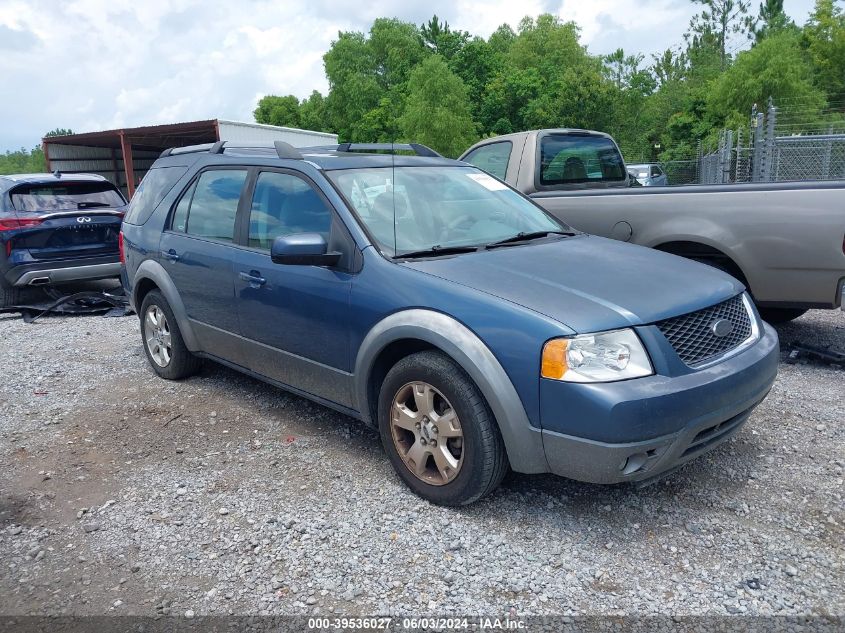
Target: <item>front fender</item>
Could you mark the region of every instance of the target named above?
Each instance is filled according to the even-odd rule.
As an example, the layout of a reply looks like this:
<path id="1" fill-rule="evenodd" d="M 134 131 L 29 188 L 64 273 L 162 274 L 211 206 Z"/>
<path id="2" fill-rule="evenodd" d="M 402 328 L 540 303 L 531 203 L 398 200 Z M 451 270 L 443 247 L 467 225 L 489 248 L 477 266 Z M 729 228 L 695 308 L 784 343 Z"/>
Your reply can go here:
<path id="1" fill-rule="evenodd" d="M 368 385 L 374 362 L 388 344 L 403 339 L 415 339 L 424 341 L 436 347 L 449 356 L 463 368 L 481 390 L 497 421 L 512 468 L 518 472 L 529 473 L 548 472 L 549 468 L 544 453 L 540 431 L 530 424 L 523 405 L 512 383 L 501 365 L 487 346 L 469 329 L 453 318 L 436 311 L 420 309 L 410 309 L 394 313 L 377 323 L 364 338 L 358 352 L 355 364 L 355 395 L 358 409 L 365 423 L 374 426 L 378 423 L 371 419 Z"/>
<path id="2" fill-rule="evenodd" d="M 157 262 L 153 260 L 144 260 L 136 270 L 133 280 L 131 304 L 138 313 L 140 309 L 140 303 L 138 293 L 144 279 L 148 279 L 155 284 L 162 293 L 169 304 L 175 316 L 182 337 L 188 349 L 193 352 L 201 351 L 195 334 L 180 296 L 172 280 L 166 270 Z"/>

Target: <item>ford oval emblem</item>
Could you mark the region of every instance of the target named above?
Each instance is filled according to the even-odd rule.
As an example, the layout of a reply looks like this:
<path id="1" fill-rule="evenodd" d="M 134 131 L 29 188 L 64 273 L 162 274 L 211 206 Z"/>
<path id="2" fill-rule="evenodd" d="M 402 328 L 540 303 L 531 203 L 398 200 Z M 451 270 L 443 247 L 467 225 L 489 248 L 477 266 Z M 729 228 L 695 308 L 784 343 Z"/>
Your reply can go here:
<path id="1" fill-rule="evenodd" d="M 734 327 L 732 322 L 727 319 L 719 319 L 712 322 L 709 327 L 714 336 L 721 338 L 728 336 L 733 332 Z"/>

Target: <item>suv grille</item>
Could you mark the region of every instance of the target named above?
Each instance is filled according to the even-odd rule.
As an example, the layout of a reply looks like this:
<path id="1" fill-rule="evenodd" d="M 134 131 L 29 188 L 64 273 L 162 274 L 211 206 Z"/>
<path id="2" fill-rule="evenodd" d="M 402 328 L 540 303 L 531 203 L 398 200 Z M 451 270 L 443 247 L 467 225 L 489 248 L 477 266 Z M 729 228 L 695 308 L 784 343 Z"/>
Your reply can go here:
<path id="1" fill-rule="evenodd" d="M 702 364 L 735 348 L 748 339 L 752 333 L 752 327 L 750 315 L 743 302 L 742 294 L 722 303 L 698 311 L 661 321 L 656 324 L 680 357 L 687 365 L 694 366 Z M 733 328 L 727 335 L 717 336 L 714 330 L 714 324 L 723 320 L 730 322 Z"/>

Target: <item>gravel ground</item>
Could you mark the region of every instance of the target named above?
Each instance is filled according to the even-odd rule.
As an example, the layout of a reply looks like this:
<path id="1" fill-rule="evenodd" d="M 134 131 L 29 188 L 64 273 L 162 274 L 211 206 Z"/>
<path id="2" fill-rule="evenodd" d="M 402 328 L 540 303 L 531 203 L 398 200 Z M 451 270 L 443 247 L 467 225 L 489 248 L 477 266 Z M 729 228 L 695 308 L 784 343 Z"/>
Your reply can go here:
<path id="1" fill-rule="evenodd" d="M 842 500 L 845 453 L 845 370 L 814 364 L 782 364 L 774 390 L 735 439 L 664 481 L 648 488 L 592 486 L 548 476 L 511 475 L 490 498 L 461 510 L 437 508 L 412 495 L 394 475 L 374 433 L 356 421 L 211 363 L 195 378 L 179 383 L 162 382 L 146 367 L 136 318 L 56 317 L 28 325 L 13 317 L 0 316 L 0 358 L 4 359 L 0 400 L 0 614 L 459 614 L 474 613 L 565 614 L 845 614 L 845 507 Z M 845 347 L 845 313 L 814 311 L 780 330 L 781 339 Z"/>

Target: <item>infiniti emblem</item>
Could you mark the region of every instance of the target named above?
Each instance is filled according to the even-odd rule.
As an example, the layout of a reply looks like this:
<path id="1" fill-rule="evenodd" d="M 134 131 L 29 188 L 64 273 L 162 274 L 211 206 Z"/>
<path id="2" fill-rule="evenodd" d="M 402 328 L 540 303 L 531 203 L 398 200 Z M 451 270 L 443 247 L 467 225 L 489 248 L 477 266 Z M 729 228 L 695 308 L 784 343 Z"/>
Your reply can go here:
<path id="1" fill-rule="evenodd" d="M 77 222 L 80 223 L 87 223 L 91 222 L 91 217 L 87 216 L 81 216 L 76 218 Z"/>
<path id="2" fill-rule="evenodd" d="M 731 334 L 734 328 L 733 323 L 727 319 L 719 319 L 712 322 L 709 327 L 714 336 L 721 338 L 725 337 Z"/>

